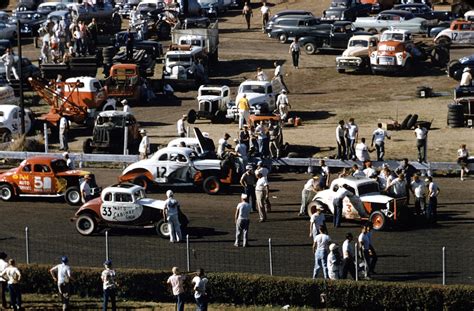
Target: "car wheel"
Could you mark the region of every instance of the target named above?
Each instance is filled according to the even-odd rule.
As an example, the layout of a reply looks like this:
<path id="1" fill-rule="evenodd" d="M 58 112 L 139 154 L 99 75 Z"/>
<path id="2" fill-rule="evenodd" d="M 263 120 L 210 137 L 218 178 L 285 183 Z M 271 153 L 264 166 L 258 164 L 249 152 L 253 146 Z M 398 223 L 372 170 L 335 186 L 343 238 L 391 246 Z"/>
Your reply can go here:
<path id="1" fill-rule="evenodd" d="M 284 33 L 283 33 L 279 35 L 278 38 L 279 42 L 283 44 L 287 42 L 288 40 L 288 36 Z"/>
<path id="2" fill-rule="evenodd" d="M 438 38 L 435 43 L 439 45 L 445 46 L 449 46 L 451 43 L 451 42 L 450 38 L 443 36 L 439 38 Z"/>
<path id="3" fill-rule="evenodd" d="M 458 60 L 454 60 L 448 63 L 448 73 L 449 77 L 454 78 L 452 79 L 460 80 L 461 75 L 458 74 L 461 73 L 462 73 L 463 66 Z"/>
<path id="4" fill-rule="evenodd" d="M 345 69 L 340 68 L 336 70 L 338 71 L 336 72 L 341 73 L 345 73 Z"/>
<path id="5" fill-rule="evenodd" d="M 323 203 L 319 201 L 313 201 L 308 204 L 306 209 L 309 216 L 310 218 L 314 213 L 315 215 L 317 207 L 321 207 L 325 210 L 327 209 L 326 205 Z"/>
<path id="6" fill-rule="evenodd" d="M 11 141 L 12 140 L 12 136 L 10 131 L 6 131 L 1 134 L 1 142 L 6 143 Z"/>
<path id="7" fill-rule="evenodd" d="M 135 178 L 134 178 L 132 182 L 134 184 L 142 187 L 146 190 L 149 186 L 149 184 L 148 179 L 144 176 L 139 176 Z"/>
<path id="8" fill-rule="evenodd" d="M 0 185 L 0 198 L 4 201 L 8 201 L 12 200 L 15 195 L 13 189 L 10 185 L 6 184 L 2 184 L 4 185 Z"/>
<path id="9" fill-rule="evenodd" d="M 317 49 L 316 45 L 313 43 L 306 43 L 304 46 L 305 53 L 309 55 L 312 55 L 316 53 Z"/>
<path id="10" fill-rule="evenodd" d="M 65 197 L 65 201 L 70 205 L 77 205 L 81 203 L 81 194 L 79 188 L 75 186 L 72 186 L 67 189 L 64 196 Z"/>
<path id="11" fill-rule="evenodd" d="M 372 223 L 373 227 L 373 229 L 378 231 L 383 230 L 386 224 L 386 218 L 384 214 L 382 212 L 378 211 L 374 211 L 370 216 L 370 222 Z"/>
<path id="12" fill-rule="evenodd" d="M 188 122 L 192 124 L 194 124 L 197 118 L 197 114 L 195 110 L 193 109 L 192 109 L 188 112 L 187 116 Z"/>
<path id="13" fill-rule="evenodd" d="M 367 31 L 372 34 L 373 34 L 373 35 L 378 33 L 377 29 L 373 28 L 372 28 Z"/>
<path id="14" fill-rule="evenodd" d="M 219 180 L 216 176 L 210 176 L 206 178 L 203 183 L 203 189 L 207 194 L 214 195 L 218 193 L 221 189 L 221 184 Z"/>
<path id="15" fill-rule="evenodd" d="M 155 224 L 155 228 L 158 235 L 163 238 L 169 238 L 170 234 L 169 224 L 162 219 Z"/>
<path id="16" fill-rule="evenodd" d="M 89 154 L 93 152 L 92 141 L 91 137 L 90 139 L 89 137 L 88 140 L 87 138 L 85 142 L 84 140 L 83 147 L 83 151 L 85 154 Z"/>
<path id="17" fill-rule="evenodd" d="M 96 222 L 93 216 L 89 214 L 82 214 L 77 218 L 76 223 L 76 230 L 82 235 L 87 236 L 92 234 L 96 231 L 97 227 Z"/>

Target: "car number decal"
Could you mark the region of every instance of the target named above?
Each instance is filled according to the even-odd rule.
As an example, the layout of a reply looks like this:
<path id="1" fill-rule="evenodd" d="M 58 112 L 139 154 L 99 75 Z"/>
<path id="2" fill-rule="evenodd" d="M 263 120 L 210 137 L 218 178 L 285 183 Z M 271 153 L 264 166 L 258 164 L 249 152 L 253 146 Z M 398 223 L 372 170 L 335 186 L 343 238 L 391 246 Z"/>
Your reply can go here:
<path id="1" fill-rule="evenodd" d="M 167 171 L 166 167 L 157 167 L 157 174 L 156 172 L 157 178 L 164 178 Z"/>
<path id="2" fill-rule="evenodd" d="M 34 178 L 34 182 L 33 187 L 34 185 L 34 191 L 44 192 L 48 192 L 51 191 L 52 187 L 52 182 L 51 177 L 47 177 L 35 176 Z"/>
<path id="3" fill-rule="evenodd" d="M 143 206 L 134 204 L 131 205 L 121 206 L 117 204 L 102 204 L 100 212 L 103 219 L 112 222 L 129 222 L 135 220 L 141 216 L 143 212 Z"/>

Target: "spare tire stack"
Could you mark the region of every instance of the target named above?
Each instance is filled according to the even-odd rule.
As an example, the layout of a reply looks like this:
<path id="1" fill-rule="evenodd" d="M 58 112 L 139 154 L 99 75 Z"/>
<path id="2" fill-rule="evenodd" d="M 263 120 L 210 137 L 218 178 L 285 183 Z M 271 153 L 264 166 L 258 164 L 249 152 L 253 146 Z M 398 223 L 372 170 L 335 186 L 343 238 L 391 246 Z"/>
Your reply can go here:
<path id="1" fill-rule="evenodd" d="M 113 58 L 115 54 L 115 47 L 113 46 L 107 46 L 102 49 L 102 61 L 106 68 L 111 68 L 113 64 Z"/>
<path id="2" fill-rule="evenodd" d="M 465 126 L 464 117 L 464 108 L 462 104 L 452 103 L 448 105 L 448 110 L 447 123 L 449 127 L 454 128 L 459 127 L 463 127 Z"/>

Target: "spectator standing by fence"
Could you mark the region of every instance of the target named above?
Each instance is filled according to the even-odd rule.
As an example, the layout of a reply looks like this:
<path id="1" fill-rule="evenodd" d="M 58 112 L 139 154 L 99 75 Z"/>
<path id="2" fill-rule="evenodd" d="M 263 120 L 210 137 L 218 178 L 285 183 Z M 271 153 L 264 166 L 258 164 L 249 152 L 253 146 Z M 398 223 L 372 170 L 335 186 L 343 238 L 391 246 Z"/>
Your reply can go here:
<path id="1" fill-rule="evenodd" d="M 313 279 L 315 279 L 321 268 L 323 271 L 323 275 L 326 280 L 328 277 L 327 259 L 329 246 L 331 239 L 327 233 L 327 231 L 324 227 L 320 227 L 319 230 L 320 233 L 314 237 L 313 247 L 313 251 L 315 258 L 315 262 L 313 274 Z"/>
<path id="2" fill-rule="evenodd" d="M 19 283 L 21 279 L 21 274 L 20 270 L 16 266 L 15 259 L 10 259 L 8 262 L 8 266 L 0 273 L 0 277 L 7 281 L 7 286 L 10 296 L 10 308 L 14 310 L 21 310 L 22 301 L 22 297 L 20 288 Z"/>
<path id="3" fill-rule="evenodd" d="M 116 310 L 116 284 L 115 280 L 116 274 L 112 267 L 112 261 L 109 259 L 104 262 L 104 269 L 101 274 L 101 278 L 103 286 L 103 311 L 107 311 L 109 299 L 111 303 L 111 310 L 114 311 Z"/>
<path id="4" fill-rule="evenodd" d="M 62 304 L 62 310 L 64 311 L 69 309 L 70 290 L 71 270 L 70 266 L 68 264 L 68 257 L 64 256 L 61 259 L 61 264 L 59 264 L 50 269 L 49 271 L 53 279 L 57 283 L 59 294 L 61 298 Z"/>
<path id="5" fill-rule="evenodd" d="M 197 271 L 196 275 L 197 274 L 192 280 L 192 284 L 194 284 L 194 296 L 196 303 L 196 311 L 207 311 L 208 309 L 208 298 L 206 290 L 206 287 L 208 283 L 208 280 L 205 275 L 204 271 L 205 270 L 201 268 Z"/>
<path id="6" fill-rule="evenodd" d="M 2 308 L 7 309 L 6 291 L 7 289 L 7 282 L 4 278 L 0 277 L 0 282 L 1 300 Z M 0 252 L 0 275 L 8 266 L 8 264 L 6 260 L 8 255 L 4 252 Z"/>
<path id="7" fill-rule="evenodd" d="M 187 115 L 182 115 L 182 116 L 177 122 L 177 128 L 178 136 L 183 138 L 186 137 L 187 132 L 186 129 L 185 122 L 187 119 Z"/>
<path id="8" fill-rule="evenodd" d="M 185 304 L 184 299 L 185 297 L 183 284 L 186 277 L 185 275 L 180 274 L 178 267 L 173 267 L 172 270 L 172 275 L 168 278 L 167 283 L 171 286 L 173 295 L 175 296 L 176 300 L 176 310 L 179 311 L 184 311 L 184 306 Z"/>
<path id="9" fill-rule="evenodd" d="M 60 146 L 60 150 L 68 151 L 68 136 L 70 125 L 69 126 L 69 121 L 66 116 L 61 116 L 59 123 L 59 134 Z"/>
<path id="10" fill-rule="evenodd" d="M 173 243 L 177 242 L 179 243 L 182 239 L 181 229 L 181 225 L 179 221 L 179 210 L 180 206 L 178 202 L 174 197 L 174 194 L 172 190 L 168 190 L 166 193 L 167 199 L 165 202 L 165 207 L 163 211 L 163 217 L 168 223 L 169 228 L 170 232 L 170 242 Z"/>
<path id="11" fill-rule="evenodd" d="M 250 31 L 251 18 L 253 15 L 252 9 L 251 8 L 248 2 L 245 2 L 245 4 L 242 10 L 242 14 L 244 17 L 246 21 L 248 31 L 249 29 Z"/>
<path id="12" fill-rule="evenodd" d="M 355 254 L 353 244 L 352 246 L 353 236 L 350 232 L 346 234 L 346 238 L 342 246 L 343 262 L 341 279 L 347 279 L 347 276 L 349 272 L 354 280 L 355 278 Z"/>
<path id="13" fill-rule="evenodd" d="M 436 223 L 437 219 L 437 206 L 438 202 L 437 198 L 440 192 L 440 189 L 438 185 L 432 179 L 432 177 L 428 177 L 424 180 L 427 184 L 428 196 L 428 206 L 426 212 L 426 217 L 429 223 Z"/>
<path id="14" fill-rule="evenodd" d="M 464 174 L 467 173 L 465 174 L 469 173 L 469 170 L 467 166 L 468 164 L 469 153 L 467 148 L 466 145 L 467 144 L 461 144 L 460 149 L 458 149 L 457 154 L 457 163 L 461 166 L 461 170 L 460 177 L 461 181 L 464 181 Z"/>
<path id="15" fill-rule="evenodd" d="M 247 248 L 248 244 L 249 217 L 251 209 L 248 203 L 248 196 L 245 194 L 241 194 L 241 202 L 237 205 L 235 213 L 236 235 L 234 246 L 239 248 L 240 238 L 242 235 L 242 246 Z"/>

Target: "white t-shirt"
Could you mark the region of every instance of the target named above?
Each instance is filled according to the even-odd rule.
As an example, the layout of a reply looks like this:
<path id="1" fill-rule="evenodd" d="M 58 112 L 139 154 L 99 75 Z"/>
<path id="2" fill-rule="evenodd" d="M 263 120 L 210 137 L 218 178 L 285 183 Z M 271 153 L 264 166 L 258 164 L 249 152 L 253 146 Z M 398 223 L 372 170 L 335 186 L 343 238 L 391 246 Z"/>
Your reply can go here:
<path id="1" fill-rule="evenodd" d="M 173 295 L 177 296 L 178 295 L 182 293 L 184 293 L 183 282 L 186 277 L 183 275 L 174 275 L 174 274 L 170 276 L 167 281 L 168 284 L 171 284 L 173 293 Z"/>
<path id="2" fill-rule="evenodd" d="M 380 128 L 378 128 L 373 132 L 374 140 L 375 143 L 380 143 L 384 142 L 385 137 L 389 137 L 388 133 L 384 130 Z"/>
<path id="3" fill-rule="evenodd" d="M 369 178 L 375 174 L 376 174 L 376 171 L 371 167 L 369 167 L 363 170 L 363 171 L 365 175 L 365 176 Z"/>
<path id="4" fill-rule="evenodd" d="M 257 81 L 268 81 L 268 77 L 264 71 L 259 71 L 257 74 Z"/>
<path id="5" fill-rule="evenodd" d="M 316 251 L 318 251 L 323 250 L 327 252 L 331 241 L 330 237 L 326 234 L 320 233 L 314 237 L 314 241 L 317 245 Z"/>
<path id="6" fill-rule="evenodd" d="M 83 181 L 80 186 L 81 195 L 82 194 L 84 194 L 86 196 L 90 196 L 92 193 L 90 185 L 85 181 Z"/>
<path id="7" fill-rule="evenodd" d="M 468 153 L 469 154 L 467 149 L 460 148 L 457 152 L 458 158 L 464 157 L 468 157 Z"/>
<path id="8" fill-rule="evenodd" d="M 358 131 L 358 126 L 355 124 L 350 124 L 350 123 L 346 125 L 348 132 L 348 138 L 351 139 L 356 139 Z"/>
<path id="9" fill-rule="evenodd" d="M 143 136 L 139 146 L 139 153 L 149 153 L 150 148 L 149 143 L 149 139 L 147 135 L 146 135 L 144 136 Z"/>
<path id="10" fill-rule="evenodd" d="M 430 192 L 430 197 L 437 197 L 438 194 L 437 193 L 439 188 L 437 184 L 433 182 L 431 182 L 430 184 L 429 182 L 428 188 Z"/>
<path id="11" fill-rule="evenodd" d="M 247 158 L 247 148 L 245 144 L 238 143 L 235 148 L 235 152 L 236 152 L 243 158 Z"/>
<path id="12" fill-rule="evenodd" d="M 419 198 L 423 197 L 425 193 L 425 184 L 422 180 L 418 180 L 418 182 L 414 181 L 411 182 L 411 187 L 416 197 Z"/>
<path id="13" fill-rule="evenodd" d="M 227 146 L 229 146 L 228 142 L 224 138 L 220 138 L 218 142 L 218 155 L 222 156 L 223 155 L 225 151 Z"/>
<path id="14" fill-rule="evenodd" d="M 464 72 L 462 75 L 460 83 L 460 86 L 470 86 L 472 81 L 472 76 L 470 72 Z"/>
<path id="15" fill-rule="evenodd" d="M 269 8 L 268 6 L 262 6 L 261 9 L 260 8 L 262 14 L 268 14 L 270 9 Z"/>
<path id="16" fill-rule="evenodd" d="M 336 138 L 337 142 L 339 142 L 340 143 L 344 141 L 344 127 L 340 125 L 338 125 L 336 129 Z"/>
<path id="17" fill-rule="evenodd" d="M 238 219 L 249 219 L 249 215 L 251 210 L 250 204 L 249 204 L 245 202 L 241 202 L 237 205 L 236 209 L 238 210 Z"/>
<path id="18" fill-rule="evenodd" d="M 416 128 L 414 131 L 416 135 L 416 137 L 419 141 L 420 140 L 426 139 L 427 130 L 424 128 Z"/>
<path id="19" fill-rule="evenodd" d="M 346 239 L 343 243 L 342 248 L 343 254 L 343 258 L 348 258 L 350 255 L 353 259 L 355 257 L 354 248 L 352 244 Z"/>
<path id="20" fill-rule="evenodd" d="M 318 185 L 318 181 L 316 180 L 317 179 L 311 178 L 305 183 L 304 188 L 304 190 L 309 191 L 314 191 L 314 187 L 315 189 Z"/>
<path id="21" fill-rule="evenodd" d="M 173 198 L 168 198 L 165 202 L 165 206 L 167 209 L 167 215 L 169 216 L 173 216 L 178 215 L 179 204 L 178 201 Z"/>
<path id="22" fill-rule="evenodd" d="M 68 121 L 65 117 L 61 117 L 59 127 L 60 131 L 63 131 L 67 129 Z"/>
<path id="23" fill-rule="evenodd" d="M 358 242 L 359 242 L 363 249 L 368 250 L 370 245 L 370 240 L 368 235 L 364 233 L 361 233 L 358 238 Z"/>
<path id="24" fill-rule="evenodd" d="M 183 119 L 179 119 L 177 122 L 177 130 L 178 134 L 184 134 L 185 132 L 184 123 Z"/>
<path id="25" fill-rule="evenodd" d="M 278 106 L 281 104 L 288 104 L 288 99 L 287 95 L 282 93 L 283 94 L 278 95 L 276 103 L 277 107 Z"/>
<path id="26" fill-rule="evenodd" d="M 267 178 L 269 173 L 269 170 L 265 167 L 261 167 L 257 169 L 256 168 L 255 173 L 256 177 L 259 173 L 262 174 L 263 177 Z"/>
<path id="27" fill-rule="evenodd" d="M 315 242 L 316 237 L 318 234 L 318 229 L 322 226 L 324 225 L 325 219 L 325 218 L 324 214 L 320 213 L 319 215 L 315 213 L 315 214 L 312 215 L 310 219 L 310 222 L 312 226 L 312 235 Z"/>
<path id="28" fill-rule="evenodd" d="M 264 177 L 260 178 L 259 178 L 256 183 L 255 190 L 257 190 L 261 191 L 265 189 L 266 187 L 267 185 L 268 187 L 268 182 L 266 178 Z"/>
<path id="29" fill-rule="evenodd" d="M 388 184 L 390 188 L 390 192 L 398 196 L 406 195 L 406 182 L 404 179 L 400 180 L 399 178 L 396 178 L 393 180 Z"/>
<path id="30" fill-rule="evenodd" d="M 199 298 L 206 293 L 206 286 L 208 282 L 208 279 L 204 277 L 204 278 L 198 277 L 200 276 L 195 276 L 192 280 L 193 285 L 194 283 L 194 296 L 195 298 Z"/>
<path id="31" fill-rule="evenodd" d="M 0 260 L 0 273 L 1 273 L 8 267 L 8 263 L 5 260 L 1 259 Z M 4 282 L 6 281 L 2 278 L 0 278 L 0 282 Z"/>
<path id="32" fill-rule="evenodd" d="M 110 269 L 106 269 L 102 271 L 101 277 L 103 284 L 103 290 L 115 287 L 115 277 L 116 275 L 114 270 Z"/>
<path id="33" fill-rule="evenodd" d="M 71 275 L 71 269 L 69 265 L 62 263 L 61 263 L 52 268 L 52 271 L 56 271 L 57 273 L 57 279 L 58 285 L 60 285 L 64 283 L 69 283 L 69 282 Z"/>
<path id="34" fill-rule="evenodd" d="M 6 279 L 8 284 L 18 284 L 21 278 L 21 274 L 18 268 L 17 268 L 13 266 L 9 266 L 3 270 L 0 275 L 0 277 L 2 277 Z"/>
<path id="35" fill-rule="evenodd" d="M 281 65 L 277 65 L 274 72 L 274 76 L 276 77 L 281 76 L 283 75 L 283 71 Z"/>

